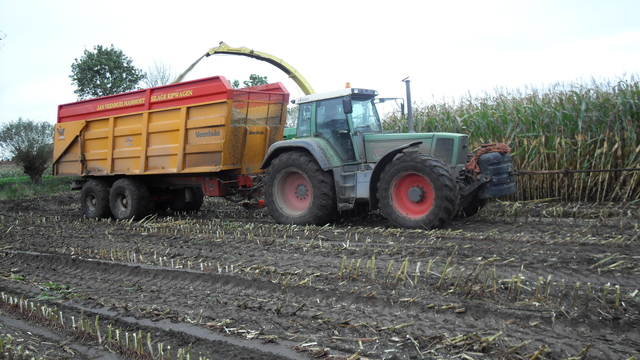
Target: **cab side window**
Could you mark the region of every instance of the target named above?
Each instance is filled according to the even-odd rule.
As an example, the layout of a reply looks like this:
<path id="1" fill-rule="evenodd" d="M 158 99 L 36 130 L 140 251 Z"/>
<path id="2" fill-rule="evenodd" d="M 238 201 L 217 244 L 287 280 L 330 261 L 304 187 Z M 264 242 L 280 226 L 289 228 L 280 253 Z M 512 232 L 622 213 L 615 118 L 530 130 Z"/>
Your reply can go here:
<path id="1" fill-rule="evenodd" d="M 296 137 L 306 137 L 311 135 L 311 127 L 312 107 L 312 103 L 302 104 L 299 107 L 298 125 Z"/>
<path id="2" fill-rule="evenodd" d="M 347 116 L 343 113 L 341 99 L 332 99 L 318 102 L 316 118 L 318 123 L 317 127 L 319 132 L 323 133 L 324 136 L 331 136 L 331 130 L 335 132 L 341 130 L 348 132 Z"/>

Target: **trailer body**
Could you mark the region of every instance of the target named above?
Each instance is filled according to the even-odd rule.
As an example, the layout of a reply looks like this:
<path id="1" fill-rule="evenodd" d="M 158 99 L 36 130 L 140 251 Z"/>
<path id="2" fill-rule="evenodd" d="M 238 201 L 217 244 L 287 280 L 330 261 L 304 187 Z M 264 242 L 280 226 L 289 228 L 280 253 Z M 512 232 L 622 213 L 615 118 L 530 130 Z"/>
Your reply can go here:
<path id="1" fill-rule="evenodd" d="M 243 174 L 261 172 L 260 165 L 270 144 L 282 138 L 288 98 L 288 91 L 279 83 L 237 90 L 231 88 L 225 78 L 220 76 L 61 105 L 58 109 L 58 123 L 55 128 L 54 149 L 54 175 L 79 176 L 173 174 L 198 174 L 225 171 L 232 171 Z"/>
<path id="2" fill-rule="evenodd" d="M 248 195 L 246 190 L 254 186 L 251 175 L 262 173 L 261 164 L 270 145 L 283 137 L 289 94 L 281 83 L 269 84 L 234 90 L 223 76 L 217 76 L 60 105 L 58 109 L 58 119 L 54 133 L 53 175 L 58 176 L 79 176 L 78 188 L 91 181 L 109 189 L 120 179 L 146 187 L 149 194 L 147 201 L 153 204 L 168 203 L 175 197 L 189 198 L 195 195 L 222 196 Z M 99 218 L 110 214 L 99 213 Z"/>

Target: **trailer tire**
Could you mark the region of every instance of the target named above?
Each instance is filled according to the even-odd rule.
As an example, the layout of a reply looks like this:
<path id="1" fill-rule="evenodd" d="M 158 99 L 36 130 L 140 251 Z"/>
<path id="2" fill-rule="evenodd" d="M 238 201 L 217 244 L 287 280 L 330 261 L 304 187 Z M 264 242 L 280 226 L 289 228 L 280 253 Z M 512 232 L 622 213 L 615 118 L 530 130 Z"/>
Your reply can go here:
<path id="1" fill-rule="evenodd" d="M 186 201 L 186 195 L 185 191 L 188 189 L 179 189 L 174 192 L 174 197 L 169 200 L 169 207 L 172 211 L 177 212 L 192 212 L 200 210 L 201 206 L 203 205 L 204 199 L 204 194 L 201 188 L 197 187 L 192 187 L 194 188 L 190 188 L 192 192 L 191 199 L 190 201 Z"/>
<path id="2" fill-rule="evenodd" d="M 145 184 L 140 180 L 129 178 L 123 178 L 116 181 L 111 188 L 109 197 L 110 207 L 113 217 L 118 220 L 129 219 L 140 219 L 150 214 L 152 209 L 152 205 L 149 190 Z"/>
<path id="3" fill-rule="evenodd" d="M 313 156 L 305 152 L 297 151 L 291 151 L 279 155 L 266 170 L 265 191 L 265 197 L 269 213 L 278 223 L 302 225 L 306 224 L 323 225 L 331 221 L 336 214 L 336 197 L 332 174 L 323 170 Z"/>
<path id="4" fill-rule="evenodd" d="M 441 160 L 429 155 L 418 153 L 414 153 L 398 158 L 388 165 L 382 173 L 379 181 L 377 194 L 379 206 L 385 216 L 396 226 L 406 228 L 416 228 L 430 229 L 442 227 L 451 220 L 457 207 L 459 196 L 457 184 L 450 172 Z"/>
<path id="5" fill-rule="evenodd" d="M 109 193 L 109 184 L 105 181 L 101 180 L 91 179 L 84 184 L 81 191 L 81 209 L 84 215 L 88 218 L 107 218 L 111 216 Z"/>

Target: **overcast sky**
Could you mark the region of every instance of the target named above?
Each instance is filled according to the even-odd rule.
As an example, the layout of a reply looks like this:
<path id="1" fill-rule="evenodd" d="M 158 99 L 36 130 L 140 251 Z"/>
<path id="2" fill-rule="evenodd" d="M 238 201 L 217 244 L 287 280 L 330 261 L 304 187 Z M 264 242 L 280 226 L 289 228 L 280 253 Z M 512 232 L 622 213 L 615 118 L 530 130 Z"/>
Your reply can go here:
<path id="1" fill-rule="evenodd" d="M 59 104 L 77 101 L 70 78 L 72 62 L 96 45 L 115 46 L 132 58 L 135 66 L 146 71 L 156 61 L 170 66 L 178 74 L 221 40 L 234 47 L 246 46 L 281 58 L 296 68 L 318 92 L 337 90 L 349 81 L 352 86 L 376 89 L 385 97 L 405 97 L 403 78 L 410 76 L 413 101 L 421 103 L 479 93 L 497 88 L 521 88 L 594 77 L 615 79 L 627 74 L 640 74 L 640 0 L 578 0 L 496 1 L 490 0 L 352 1 L 348 0 L 294 1 L 211 0 L 205 1 L 134 1 L 0 0 L 0 54 L 0 123 L 23 118 L 55 122 Z M 202 61 L 184 80 L 221 75 L 230 80 L 247 80 L 251 73 L 267 76 L 270 82 L 282 81 L 294 98 L 303 95 L 294 82 L 272 65 L 249 58 L 217 54 Z"/>

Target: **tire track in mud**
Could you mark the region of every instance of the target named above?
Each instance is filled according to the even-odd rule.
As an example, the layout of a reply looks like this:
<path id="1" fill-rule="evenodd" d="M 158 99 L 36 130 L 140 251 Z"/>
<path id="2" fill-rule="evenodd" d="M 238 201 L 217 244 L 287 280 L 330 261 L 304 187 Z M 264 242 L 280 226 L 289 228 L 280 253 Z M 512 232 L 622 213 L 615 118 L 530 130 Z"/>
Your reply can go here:
<path id="1" fill-rule="evenodd" d="M 91 313 L 110 319 L 117 319 L 116 323 L 131 328 L 155 328 L 154 334 L 160 331 L 168 331 L 184 333 L 194 338 L 190 341 L 201 341 L 192 347 L 196 355 L 198 351 L 212 359 L 299 359 L 301 354 L 290 349 L 296 343 L 279 338 L 280 345 L 271 344 L 265 345 L 258 342 L 249 342 L 238 337 L 230 337 L 207 331 L 207 320 L 206 316 L 178 306 L 170 311 L 168 316 L 159 316 L 159 311 L 170 309 L 167 305 L 175 305 L 176 297 L 165 303 L 162 297 L 155 297 L 152 303 L 143 301 L 144 297 L 154 298 L 153 294 L 161 295 L 157 288 L 170 289 L 186 296 L 195 290 L 215 286 L 228 289 L 230 285 L 237 289 L 241 287 L 250 288 L 259 293 L 264 292 L 264 286 L 248 285 L 246 280 L 238 279 L 230 281 L 222 276 L 187 270 L 155 268 L 151 266 L 102 261 L 55 254 L 46 254 L 31 252 L 11 252 L 2 257 L 1 271 L 17 271 L 31 279 L 35 285 L 52 284 L 66 284 L 79 297 L 87 300 L 65 298 L 62 302 L 53 302 L 58 306 L 70 310 L 79 318 L 78 312 Z M 43 288 L 25 283 L 0 279 L 0 291 L 35 298 L 46 293 Z M 219 350 L 225 347 L 230 354 L 226 357 L 220 354 L 212 356 L 212 348 Z M 188 301 L 201 302 L 203 298 L 190 296 Z M 203 340 L 212 340 L 212 345 L 202 345 Z M 227 348 L 247 348 L 244 350 L 232 350 Z M 228 345 L 221 346 L 219 342 L 224 342 Z M 169 339 L 164 339 L 164 343 L 170 343 Z M 129 284 L 134 287 L 126 288 Z M 172 313 L 183 314 L 179 316 Z"/>
<path id="2" fill-rule="evenodd" d="M 22 356 L 37 355 L 41 355 L 37 358 L 43 359 L 47 356 L 53 355 L 62 358 L 101 360 L 115 360 L 120 358 L 104 349 L 97 349 L 77 344 L 68 344 L 63 337 L 58 334 L 38 326 L 32 325 L 18 319 L 0 314 L 0 324 L 3 324 L 2 331 L 6 336 L 5 331 L 9 332 L 13 332 L 13 339 L 25 340 L 20 336 L 28 337 L 28 342 L 31 353 Z M 43 350 L 40 354 L 35 354 L 32 352 L 35 348 L 32 344 Z M 20 356 L 13 352 L 14 359 Z"/>
<path id="3" fill-rule="evenodd" d="M 555 321 L 553 312 L 520 308 L 494 308 L 480 304 L 455 305 L 451 310 L 428 310 L 428 305 L 422 299 L 403 306 L 400 301 L 377 299 L 362 302 L 360 296 L 327 290 L 323 291 L 298 287 L 288 289 L 277 284 L 230 275 L 205 273 L 191 270 L 159 268 L 152 266 L 83 259 L 73 256 L 13 252 L 4 259 L 3 264 L 15 270 L 23 266 L 20 272 L 28 278 L 40 279 L 44 282 L 67 284 L 83 295 L 100 296 L 93 304 L 120 308 L 120 316 L 131 316 L 132 312 L 142 312 L 143 317 L 171 309 L 171 319 L 196 321 L 200 323 L 219 323 L 222 316 L 233 315 L 234 322 L 265 333 L 283 336 L 291 331 L 291 321 L 297 324 L 297 331 L 310 340 L 323 342 L 323 338 L 368 338 L 381 337 L 376 329 L 382 321 L 393 325 L 393 319 L 415 322 L 414 326 L 421 329 L 438 328 L 437 332 L 424 331 L 423 337 L 436 336 L 443 333 L 455 334 L 458 327 L 470 332 L 479 331 L 486 335 L 502 331 L 511 333 L 513 338 L 523 340 L 534 338 L 541 328 L 550 330 Z M 559 322 L 553 332 L 562 333 L 568 342 L 562 347 L 569 353 L 579 353 L 585 340 L 581 334 L 567 330 L 575 324 Z M 491 312 L 496 321 L 491 327 L 484 323 L 478 327 L 479 314 Z M 324 332 L 311 322 L 336 321 L 339 326 Z M 197 306 L 187 306 L 176 303 L 176 297 Z M 162 296 L 163 289 L 171 289 L 172 296 L 166 298 Z M 381 340 L 380 345 L 393 349 L 393 345 Z M 463 313 L 455 313 L 461 305 L 466 307 Z M 350 319 L 358 319 L 358 327 Z M 210 300 L 219 298 L 213 306 Z M 399 335 L 395 332 L 391 332 L 392 338 Z M 202 309 L 201 315 L 193 309 Z M 612 354 L 603 352 L 609 359 Z M 261 315 L 249 314 L 258 311 Z"/>
<path id="4" fill-rule="evenodd" d="M 322 228 L 278 226 L 256 214 L 218 219 L 216 209 L 191 216 L 162 217 L 139 223 L 119 223 L 82 220 L 70 210 L 68 217 L 54 218 L 45 212 L 33 216 L 5 214 L 4 231 L 12 226 L 0 243 L 6 250 L 39 251 L 52 254 L 39 256 L 5 251 L 0 269 L 6 273 L 16 269 L 34 283 L 54 282 L 69 285 L 91 298 L 70 301 L 92 309 L 108 307 L 119 316 L 209 324 L 213 327 L 244 328 L 296 344 L 314 343 L 334 354 L 358 354 L 375 358 L 410 358 L 423 354 L 453 356 L 466 351 L 490 358 L 509 357 L 507 350 L 529 341 L 512 356 L 526 356 L 548 345 L 545 358 L 560 359 L 577 355 L 590 343 L 589 359 L 625 359 L 638 354 L 639 295 L 630 295 L 639 288 L 638 211 L 624 216 L 626 209 L 611 217 L 598 218 L 601 209 L 576 215 L 575 219 L 545 217 L 543 209 L 513 215 L 485 213 L 475 218 L 454 222 L 449 228 L 437 231 L 408 231 L 380 226 L 379 219 L 347 222 Z M 471 293 L 454 286 L 458 276 L 462 284 L 474 268 L 491 259 Z M 549 296 L 534 296 L 538 279 L 551 276 Z M 435 287 L 454 248 L 458 249 L 442 287 Z M 104 260 L 113 257 L 112 248 L 121 259 L 144 255 L 145 260 L 138 264 Z M 510 280 L 521 274 L 522 293 L 514 297 Z M 375 257 L 377 273 L 375 280 L 365 272 L 365 263 Z M 192 270 L 204 264 L 205 272 L 165 267 L 174 260 L 174 267 L 192 262 Z M 624 305 L 613 306 L 616 284 L 620 286 Z M 409 258 L 408 273 L 397 282 L 401 264 Z M 417 263 L 421 263 L 419 287 L 412 282 Z M 347 267 L 362 259 L 361 274 Z M 603 286 L 610 283 L 607 304 L 603 304 Z M 429 279 L 425 282 L 425 268 L 433 260 Z M 481 339 L 501 333 L 494 341 L 482 343 Z M 582 283 L 574 300 L 574 284 Z M 470 336 L 464 341 L 456 341 L 456 336 Z M 585 291 L 588 283 L 592 286 L 588 297 Z M 478 289 L 489 278 L 486 289 Z M 165 262 L 160 268 L 156 256 Z"/>

